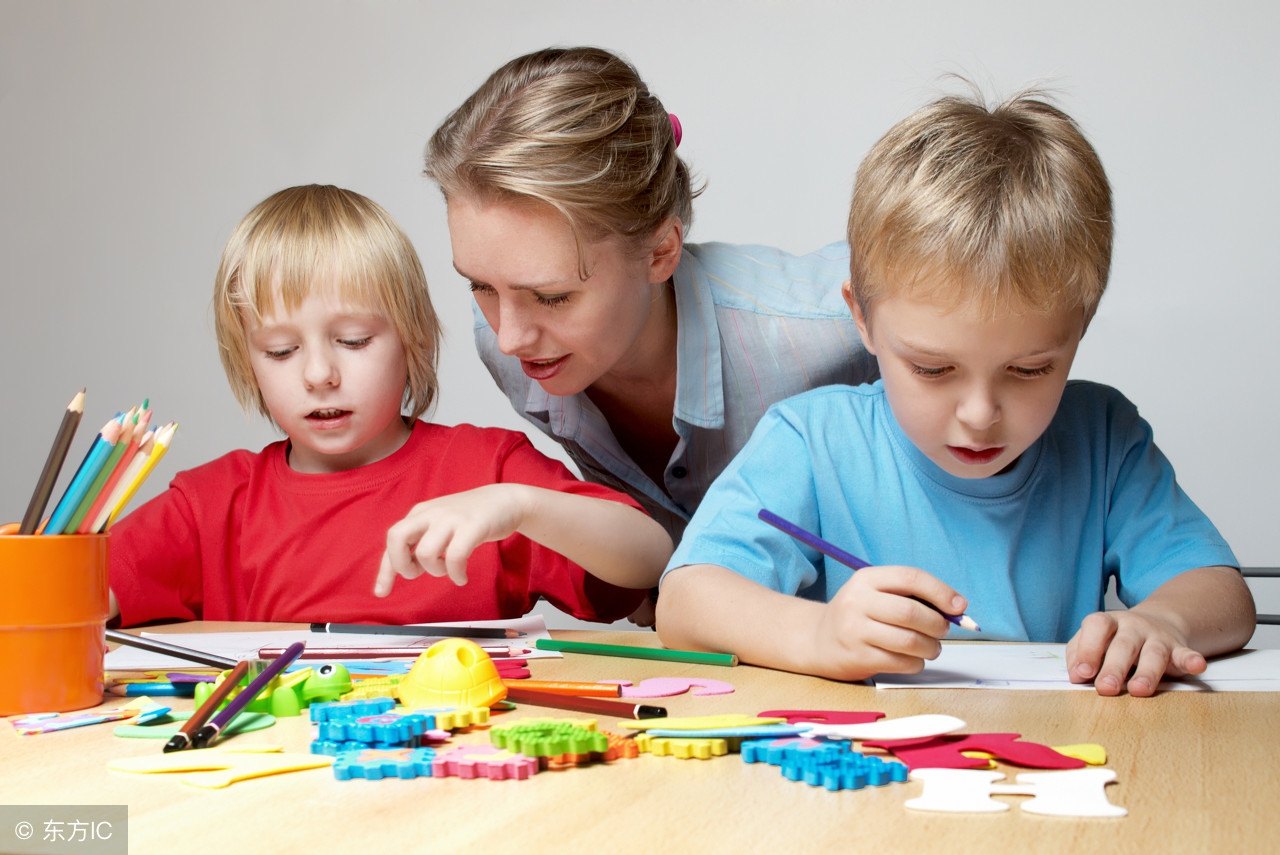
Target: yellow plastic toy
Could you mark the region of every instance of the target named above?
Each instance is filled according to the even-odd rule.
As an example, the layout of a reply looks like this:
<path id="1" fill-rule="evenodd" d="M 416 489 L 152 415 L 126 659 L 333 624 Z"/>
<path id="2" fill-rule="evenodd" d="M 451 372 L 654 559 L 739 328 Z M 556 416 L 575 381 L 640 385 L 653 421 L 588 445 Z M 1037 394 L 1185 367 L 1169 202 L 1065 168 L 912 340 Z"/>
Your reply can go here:
<path id="1" fill-rule="evenodd" d="M 461 708 L 489 707 L 506 698 L 507 689 L 489 655 L 475 642 L 461 638 L 450 638 L 435 643 L 420 655 L 406 677 L 401 680 L 397 688 L 401 704 L 410 708 L 449 706 Z"/>

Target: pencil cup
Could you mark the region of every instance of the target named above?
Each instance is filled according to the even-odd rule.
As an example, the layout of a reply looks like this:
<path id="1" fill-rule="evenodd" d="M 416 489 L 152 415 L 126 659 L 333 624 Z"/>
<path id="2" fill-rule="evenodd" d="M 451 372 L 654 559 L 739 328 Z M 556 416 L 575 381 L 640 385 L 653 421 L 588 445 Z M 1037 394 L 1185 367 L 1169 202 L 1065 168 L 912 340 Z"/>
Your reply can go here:
<path id="1" fill-rule="evenodd" d="M 108 610 L 108 534 L 42 536 L 0 535 L 0 715 L 50 711 L 63 712 L 97 706 L 103 699 L 104 631 Z"/>

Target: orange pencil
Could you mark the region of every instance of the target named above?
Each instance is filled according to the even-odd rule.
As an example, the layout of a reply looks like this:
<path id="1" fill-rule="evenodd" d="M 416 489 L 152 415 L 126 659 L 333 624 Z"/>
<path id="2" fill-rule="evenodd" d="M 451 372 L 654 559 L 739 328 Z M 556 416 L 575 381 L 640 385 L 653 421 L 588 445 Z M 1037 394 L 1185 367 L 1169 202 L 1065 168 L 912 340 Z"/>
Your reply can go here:
<path id="1" fill-rule="evenodd" d="M 608 698 L 616 698 L 621 696 L 622 686 L 617 684 L 569 681 L 548 681 L 523 679 L 519 680 L 503 681 L 510 688 L 516 688 L 565 696 Z"/>
<path id="2" fill-rule="evenodd" d="M 110 513 L 109 501 L 117 485 L 137 453 L 146 434 L 153 412 L 148 409 L 143 411 L 132 428 L 132 433 L 122 455 L 102 487 L 77 531 L 81 533 L 100 532 L 106 523 Z"/>

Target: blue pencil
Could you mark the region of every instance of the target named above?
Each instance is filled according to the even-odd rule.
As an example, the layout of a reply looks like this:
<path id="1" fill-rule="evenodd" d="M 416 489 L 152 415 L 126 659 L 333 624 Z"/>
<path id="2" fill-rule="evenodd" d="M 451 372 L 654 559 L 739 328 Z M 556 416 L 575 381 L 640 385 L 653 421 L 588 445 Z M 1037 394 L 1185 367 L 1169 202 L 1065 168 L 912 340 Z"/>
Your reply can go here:
<path id="1" fill-rule="evenodd" d="M 69 486 L 56 506 L 42 534 L 51 535 L 63 534 L 67 525 L 118 441 L 124 426 L 113 417 L 102 429 Z"/>
<path id="2" fill-rule="evenodd" d="M 761 509 L 757 515 L 760 519 L 808 546 L 855 570 L 871 566 L 865 561 L 845 551 L 816 535 L 782 518 L 766 509 Z M 980 631 L 979 625 L 966 615 L 950 615 L 938 610 L 946 620 L 957 626 L 974 631 Z M 931 604 L 925 603 L 931 608 L 936 608 Z"/>

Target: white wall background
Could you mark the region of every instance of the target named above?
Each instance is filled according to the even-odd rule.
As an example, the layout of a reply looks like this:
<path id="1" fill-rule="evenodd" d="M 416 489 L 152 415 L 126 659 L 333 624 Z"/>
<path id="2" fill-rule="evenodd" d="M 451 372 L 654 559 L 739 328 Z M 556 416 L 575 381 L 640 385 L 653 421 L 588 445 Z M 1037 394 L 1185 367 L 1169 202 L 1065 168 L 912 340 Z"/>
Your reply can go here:
<path id="1" fill-rule="evenodd" d="M 496 67 L 514 55 L 548 45 L 597 44 L 627 55 L 685 127 L 682 152 L 708 183 L 691 238 L 769 243 L 800 252 L 841 236 L 853 173 L 864 152 L 891 124 L 939 92 L 947 72 L 965 73 L 996 95 L 1044 82 L 1090 134 L 1113 181 L 1118 218 L 1112 283 L 1072 373 L 1118 386 L 1140 405 L 1190 493 L 1219 525 L 1245 565 L 1280 564 L 1279 341 L 1280 200 L 1280 6 L 1262 2 L 872 2 L 647 0 L 633 3 L 540 2 L 174 2 L 170 0 L 0 0 L 0 359 L 3 365 L 0 518 L 20 518 L 62 409 L 75 390 L 88 386 L 88 408 L 72 458 L 112 413 L 149 395 L 159 420 L 178 419 L 182 428 L 151 494 L 173 473 L 240 446 L 259 447 L 274 438 L 265 423 L 239 413 L 218 365 L 208 305 L 219 249 L 239 217 L 267 193 L 298 182 L 336 183 L 369 195 L 390 209 L 417 244 L 448 335 L 437 420 L 524 427 L 491 383 L 471 348 L 468 290 L 451 268 L 442 200 L 420 174 L 422 146 L 435 126 Z M 1256 584 L 1263 610 L 1280 612 L 1280 582 Z M 1254 644 L 1280 644 L 1280 635 L 1263 629 Z"/>

